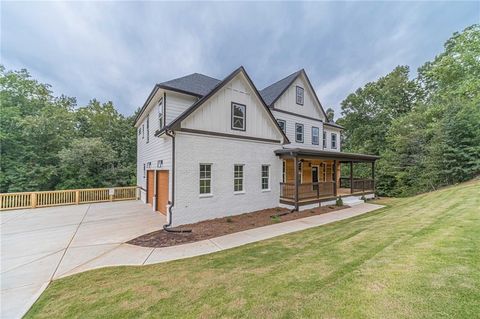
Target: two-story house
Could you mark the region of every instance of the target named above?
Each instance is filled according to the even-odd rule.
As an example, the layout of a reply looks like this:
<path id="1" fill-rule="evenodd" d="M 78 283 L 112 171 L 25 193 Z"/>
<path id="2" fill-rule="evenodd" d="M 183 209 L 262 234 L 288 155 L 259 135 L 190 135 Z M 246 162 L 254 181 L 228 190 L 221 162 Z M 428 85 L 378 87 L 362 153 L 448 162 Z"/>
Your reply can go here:
<path id="1" fill-rule="evenodd" d="M 325 112 L 304 70 L 296 72 L 260 91 L 259 92 L 242 66 L 221 80 L 196 73 L 155 85 L 135 121 L 137 132 L 137 181 L 143 201 L 151 205 L 153 209 L 167 215 L 167 221 L 173 226 L 280 206 L 298 209 L 333 203 L 338 196 L 357 200 L 361 196 L 374 196 L 374 163 L 377 156 L 341 152 L 340 138 L 342 127 L 327 120 Z M 354 178 L 354 162 L 371 163 L 371 175 L 367 178 Z M 348 176 L 341 177 L 341 167 L 346 165 Z"/>

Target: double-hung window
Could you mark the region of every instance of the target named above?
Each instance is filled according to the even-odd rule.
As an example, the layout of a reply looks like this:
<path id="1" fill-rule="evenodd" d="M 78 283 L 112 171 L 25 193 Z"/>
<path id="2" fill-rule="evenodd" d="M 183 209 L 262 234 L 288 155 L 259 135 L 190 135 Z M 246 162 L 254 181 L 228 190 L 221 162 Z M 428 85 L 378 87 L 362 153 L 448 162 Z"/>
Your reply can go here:
<path id="1" fill-rule="evenodd" d="M 149 115 L 147 115 L 146 128 L 147 126 L 147 134 L 146 143 L 149 143 Z"/>
<path id="2" fill-rule="evenodd" d="M 165 122 L 164 118 L 164 114 L 163 99 L 161 99 L 158 104 L 158 114 L 159 128 L 160 130 L 163 129 Z"/>
<path id="3" fill-rule="evenodd" d="M 231 128 L 234 130 L 238 130 L 245 131 L 246 129 L 246 106 L 238 103 L 232 102 L 231 107 Z"/>
<path id="4" fill-rule="evenodd" d="M 298 86 L 296 86 L 296 103 L 299 105 L 303 105 L 304 103 L 304 89 L 302 87 Z"/>
<path id="5" fill-rule="evenodd" d="M 269 184 L 269 165 L 262 165 L 261 178 L 261 186 L 262 190 L 268 190 L 270 189 Z"/>
<path id="6" fill-rule="evenodd" d="M 286 181 L 286 162 L 284 159 L 282 162 L 282 182 L 285 183 Z"/>
<path id="7" fill-rule="evenodd" d="M 304 139 L 304 125 L 302 124 L 296 123 L 295 126 L 295 138 L 296 142 L 301 143 L 303 143 Z"/>
<path id="8" fill-rule="evenodd" d="M 239 164 L 235 164 L 234 167 L 234 192 L 243 192 L 244 190 L 244 165 Z"/>
<path id="9" fill-rule="evenodd" d="M 325 131 L 323 131 L 323 148 L 326 148 L 327 146 L 327 135 Z"/>
<path id="10" fill-rule="evenodd" d="M 332 149 L 336 149 L 337 147 L 337 134 L 335 133 L 331 133 L 331 147 Z"/>
<path id="11" fill-rule="evenodd" d="M 315 145 L 319 145 L 319 128 L 317 127 L 312 127 L 312 144 Z"/>
<path id="12" fill-rule="evenodd" d="M 200 164 L 200 174 L 199 191 L 201 195 L 210 194 L 211 194 L 211 172 L 212 164 Z"/>
<path id="13" fill-rule="evenodd" d="M 286 122 L 285 120 L 277 119 L 277 121 L 280 127 L 285 134 L 286 132 Z"/>

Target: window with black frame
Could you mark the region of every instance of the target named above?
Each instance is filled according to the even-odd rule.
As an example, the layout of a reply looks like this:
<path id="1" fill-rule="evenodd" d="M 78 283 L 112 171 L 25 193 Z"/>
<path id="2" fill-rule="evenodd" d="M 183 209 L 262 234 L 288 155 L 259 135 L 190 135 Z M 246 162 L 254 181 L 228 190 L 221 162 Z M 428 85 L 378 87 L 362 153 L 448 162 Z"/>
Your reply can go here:
<path id="1" fill-rule="evenodd" d="M 246 105 L 241 104 L 233 102 L 232 101 L 231 110 L 231 128 L 234 130 L 238 130 L 245 131 L 246 127 Z"/>

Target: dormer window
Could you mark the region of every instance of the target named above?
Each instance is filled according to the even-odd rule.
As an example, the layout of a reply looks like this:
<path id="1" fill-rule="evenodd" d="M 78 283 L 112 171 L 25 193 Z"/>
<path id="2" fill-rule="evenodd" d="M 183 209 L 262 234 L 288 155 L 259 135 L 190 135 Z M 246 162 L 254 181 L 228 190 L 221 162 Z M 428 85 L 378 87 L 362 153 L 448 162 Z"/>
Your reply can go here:
<path id="1" fill-rule="evenodd" d="M 302 87 L 296 86 L 296 103 L 299 105 L 304 105 L 304 89 Z"/>
<path id="2" fill-rule="evenodd" d="M 246 127 L 246 106 L 238 103 L 232 102 L 231 107 L 231 126 L 232 130 L 238 130 L 245 131 Z"/>

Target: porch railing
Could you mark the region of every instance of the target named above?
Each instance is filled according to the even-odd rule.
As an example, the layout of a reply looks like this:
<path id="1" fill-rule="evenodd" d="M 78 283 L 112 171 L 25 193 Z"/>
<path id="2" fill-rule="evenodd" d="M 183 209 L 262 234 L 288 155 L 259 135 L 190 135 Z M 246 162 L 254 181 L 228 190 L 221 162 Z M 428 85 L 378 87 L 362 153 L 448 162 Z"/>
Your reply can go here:
<path id="1" fill-rule="evenodd" d="M 374 191 L 374 183 L 373 179 L 364 179 L 354 178 L 353 181 L 353 185 L 351 185 L 350 178 L 348 177 L 343 177 L 341 178 L 340 179 L 340 188 L 345 188 L 352 189 L 354 194 L 355 193 L 370 191 Z"/>
<path id="2" fill-rule="evenodd" d="M 128 200 L 137 199 L 137 186 L 131 186 L 129 187 L 99 188 L 95 189 L 81 189 L 69 190 L 47 191 L 33 192 L 11 193 L 0 193 L 0 210 L 20 209 L 66 205 L 71 205 L 87 203 L 111 201 Z"/>
<path id="3" fill-rule="evenodd" d="M 300 200 L 317 199 L 326 197 L 330 197 L 334 196 L 334 192 L 335 182 L 319 182 L 317 183 L 304 183 L 298 185 L 298 199 Z M 287 199 L 295 200 L 295 183 L 280 183 L 280 197 Z"/>

